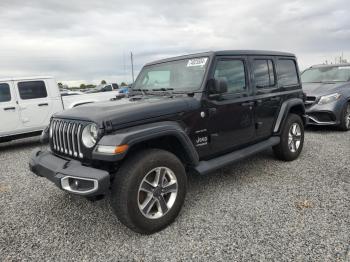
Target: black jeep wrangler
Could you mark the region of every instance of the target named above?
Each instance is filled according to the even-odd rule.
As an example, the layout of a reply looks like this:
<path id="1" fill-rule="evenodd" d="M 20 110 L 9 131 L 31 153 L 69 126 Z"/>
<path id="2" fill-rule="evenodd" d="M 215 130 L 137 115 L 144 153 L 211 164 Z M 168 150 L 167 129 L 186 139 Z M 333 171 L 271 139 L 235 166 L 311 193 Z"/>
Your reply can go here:
<path id="1" fill-rule="evenodd" d="M 185 199 L 187 179 L 187 174 L 191 172 L 202 175 L 223 167 L 243 158 L 272 147 L 277 157 L 282 160 L 291 161 L 298 157 L 303 147 L 306 120 L 302 90 L 296 58 L 293 54 L 267 51 L 220 51 L 196 54 L 166 59 L 147 64 L 138 75 L 129 98 L 83 106 L 54 115 L 49 126 L 43 134 L 43 139 L 49 140 L 50 150 L 46 151 L 36 150 L 30 159 L 30 169 L 39 176 L 47 178 L 65 191 L 90 198 L 102 196 L 111 192 L 111 206 L 121 222 L 134 231 L 147 234 L 161 230 L 172 222 L 177 216 Z"/>

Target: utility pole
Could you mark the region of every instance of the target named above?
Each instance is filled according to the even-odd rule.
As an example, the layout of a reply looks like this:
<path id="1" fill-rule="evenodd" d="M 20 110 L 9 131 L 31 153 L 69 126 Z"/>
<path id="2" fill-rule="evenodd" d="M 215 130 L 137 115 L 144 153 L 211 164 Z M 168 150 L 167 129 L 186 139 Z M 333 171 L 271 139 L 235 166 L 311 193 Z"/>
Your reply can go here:
<path id="1" fill-rule="evenodd" d="M 131 51 L 131 55 L 130 59 L 131 57 L 131 62 L 132 76 L 132 83 L 134 83 L 134 71 L 133 58 L 133 54 Z"/>
<path id="2" fill-rule="evenodd" d="M 123 77 L 125 78 L 127 74 L 126 71 L 125 55 L 125 54 L 124 50 L 123 53 L 123 72 L 124 76 Z"/>

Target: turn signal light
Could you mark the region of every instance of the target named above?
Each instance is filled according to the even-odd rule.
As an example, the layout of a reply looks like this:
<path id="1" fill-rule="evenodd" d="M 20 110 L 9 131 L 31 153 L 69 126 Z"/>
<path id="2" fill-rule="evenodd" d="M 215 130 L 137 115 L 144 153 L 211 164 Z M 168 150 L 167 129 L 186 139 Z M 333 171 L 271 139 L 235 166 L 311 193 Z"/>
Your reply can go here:
<path id="1" fill-rule="evenodd" d="M 125 144 L 126 145 L 113 146 L 109 146 L 99 145 L 97 148 L 97 152 L 107 154 L 120 154 L 126 152 L 129 146 Z"/>
<path id="2" fill-rule="evenodd" d="M 125 152 L 126 150 L 127 152 L 128 146 L 129 145 L 124 144 L 126 145 L 120 145 L 116 147 L 114 153 L 116 154 L 120 154 Z"/>

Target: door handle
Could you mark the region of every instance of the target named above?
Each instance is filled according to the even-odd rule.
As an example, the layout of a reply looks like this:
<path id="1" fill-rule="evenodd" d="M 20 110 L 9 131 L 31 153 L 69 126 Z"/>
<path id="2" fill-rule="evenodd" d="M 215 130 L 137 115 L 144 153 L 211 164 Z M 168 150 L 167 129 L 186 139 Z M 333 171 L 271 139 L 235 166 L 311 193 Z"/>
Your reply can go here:
<path id="1" fill-rule="evenodd" d="M 41 107 L 42 106 L 48 106 L 48 103 L 42 103 L 37 105 Z"/>
<path id="2" fill-rule="evenodd" d="M 3 109 L 6 111 L 11 110 L 15 110 L 17 108 L 13 107 L 8 107 Z"/>
<path id="3" fill-rule="evenodd" d="M 271 97 L 270 100 L 273 101 L 279 101 L 280 99 L 280 97 Z"/>
<path id="4" fill-rule="evenodd" d="M 252 100 L 251 102 L 245 102 L 240 105 L 244 106 L 253 106 L 255 104 Z"/>

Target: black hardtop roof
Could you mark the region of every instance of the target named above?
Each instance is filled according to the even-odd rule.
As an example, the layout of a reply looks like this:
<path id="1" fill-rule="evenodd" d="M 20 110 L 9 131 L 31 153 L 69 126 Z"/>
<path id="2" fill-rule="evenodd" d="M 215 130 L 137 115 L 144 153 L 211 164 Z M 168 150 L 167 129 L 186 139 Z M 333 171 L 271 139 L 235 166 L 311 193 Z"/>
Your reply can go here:
<path id="1" fill-rule="evenodd" d="M 177 56 L 169 58 L 159 60 L 148 63 L 145 65 L 151 65 L 166 62 L 178 60 L 183 59 L 188 59 L 198 57 L 206 56 L 210 57 L 215 56 L 235 56 L 244 55 L 265 56 L 281 56 L 294 57 L 296 56 L 292 53 L 275 51 L 257 50 L 224 50 L 220 51 L 211 51 L 199 53 L 190 54 L 181 56 Z"/>

